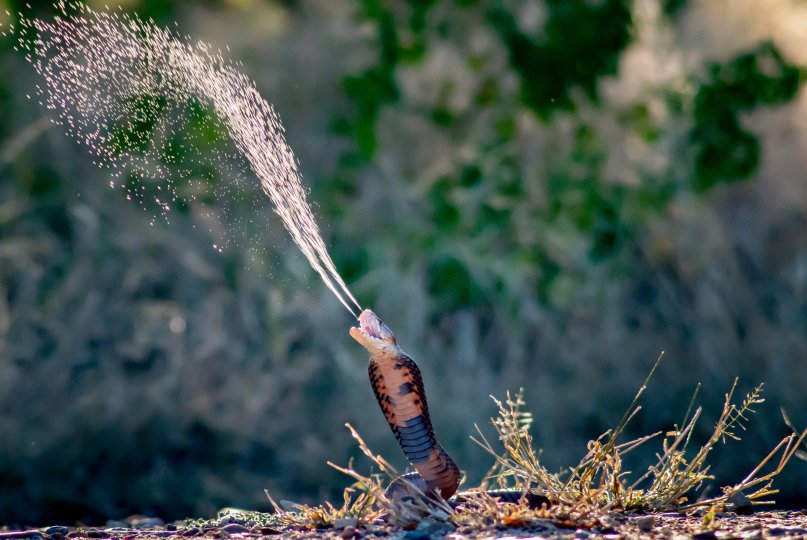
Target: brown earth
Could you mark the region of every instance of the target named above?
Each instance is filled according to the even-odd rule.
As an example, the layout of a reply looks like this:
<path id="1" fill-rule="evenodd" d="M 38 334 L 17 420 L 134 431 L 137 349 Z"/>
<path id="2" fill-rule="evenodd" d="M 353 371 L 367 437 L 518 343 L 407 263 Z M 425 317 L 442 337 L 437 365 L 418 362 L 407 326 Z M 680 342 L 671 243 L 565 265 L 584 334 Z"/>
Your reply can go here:
<path id="1" fill-rule="evenodd" d="M 220 519 L 216 522 L 190 520 L 164 525 L 159 519 L 134 516 L 122 522 L 109 522 L 106 527 L 67 527 L 55 526 L 38 529 L 15 530 L 0 529 L 0 540 L 55 540 L 78 539 L 142 540 L 159 539 L 184 540 L 189 538 L 241 540 L 267 538 L 282 540 L 297 540 L 313 538 L 352 539 L 390 537 L 399 540 L 426 540 L 433 538 L 452 540 L 500 538 L 538 538 L 576 540 L 670 539 L 675 540 L 724 540 L 807 539 L 807 510 L 792 511 L 771 511 L 742 516 L 732 513 L 718 514 L 710 524 L 704 524 L 704 517 L 670 513 L 650 515 L 616 514 L 600 521 L 604 524 L 596 528 L 576 528 L 559 526 L 548 521 L 537 521 L 529 527 L 491 528 L 483 529 L 454 526 L 448 523 L 424 522 L 412 530 L 394 529 L 382 522 L 358 526 L 349 520 L 342 520 L 338 527 L 326 529 L 304 529 L 267 525 L 271 520 L 271 515 L 264 524 L 240 522 L 236 519 Z"/>

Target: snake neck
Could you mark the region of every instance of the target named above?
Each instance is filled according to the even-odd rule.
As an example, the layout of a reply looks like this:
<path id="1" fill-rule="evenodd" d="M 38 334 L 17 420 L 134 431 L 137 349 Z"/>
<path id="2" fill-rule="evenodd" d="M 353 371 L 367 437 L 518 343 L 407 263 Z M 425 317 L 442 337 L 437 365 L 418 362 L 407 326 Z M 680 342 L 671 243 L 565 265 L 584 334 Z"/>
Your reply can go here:
<path id="1" fill-rule="evenodd" d="M 378 402 L 391 429 L 408 460 L 422 478 L 428 491 L 437 490 L 443 498 L 448 498 L 456 492 L 460 477 L 460 471 L 452 459 L 436 440 L 430 417 L 421 373 L 416 363 L 406 354 L 398 355 L 371 356 L 369 367 L 370 380 Z"/>

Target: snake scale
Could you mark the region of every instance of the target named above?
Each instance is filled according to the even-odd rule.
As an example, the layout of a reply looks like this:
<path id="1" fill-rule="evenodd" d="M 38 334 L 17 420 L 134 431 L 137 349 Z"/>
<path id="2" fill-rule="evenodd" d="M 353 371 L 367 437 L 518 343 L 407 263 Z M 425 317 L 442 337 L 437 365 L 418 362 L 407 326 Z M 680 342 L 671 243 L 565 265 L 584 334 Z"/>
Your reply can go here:
<path id="1" fill-rule="evenodd" d="M 456 492 L 460 481 L 460 469 L 436 439 L 430 417 L 422 376 L 416 362 L 401 349 L 393 333 L 372 310 L 366 309 L 359 316 L 359 327 L 350 327 L 350 335 L 370 352 L 368 372 L 374 394 L 391 429 L 409 462 L 418 473 L 409 478 L 415 480 L 426 493 L 435 492 L 448 501 Z M 508 502 L 514 502 L 522 496 L 521 490 L 500 490 L 487 493 Z M 530 506 L 538 507 L 549 500 L 541 495 L 531 493 L 526 495 Z"/>

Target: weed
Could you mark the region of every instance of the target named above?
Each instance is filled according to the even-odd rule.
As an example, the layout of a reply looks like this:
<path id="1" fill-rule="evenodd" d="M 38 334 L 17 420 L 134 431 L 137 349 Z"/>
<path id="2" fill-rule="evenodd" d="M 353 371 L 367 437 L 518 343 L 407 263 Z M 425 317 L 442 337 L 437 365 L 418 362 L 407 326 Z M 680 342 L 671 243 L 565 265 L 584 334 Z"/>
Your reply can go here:
<path id="1" fill-rule="evenodd" d="M 763 402 L 763 385 L 757 386 L 739 402 L 735 404 L 736 378 L 725 396 L 723 407 L 710 438 L 692 454 L 690 446 L 693 431 L 702 414 L 702 407 L 695 407 L 698 385 L 681 423 L 664 434 L 656 461 L 636 479 L 623 466 L 625 455 L 663 433 L 659 432 L 624 442 L 618 442 L 629 423 L 642 408 L 637 404 L 660 361 L 660 357 L 617 426 L 588 443 L 587 451 L 578 464 L 565 471 L 551 472 L 542 464 L 531 435 L 532 415 L 526 412 L 523 389 L 501 401 L 493 397 L 499 415 L 491 421 L 503 449 L 498 452 L 477 426 L 478 438 L 471 438 L 494 458 L 495 464 L 478 487 L 463 492 L 461 503 L 453 504 L 428 496 L 379 455 L 373 453 L 355 430 L 347 426 L 360 448 L 381 473 L 367 476 L 356 471 L 350 463 L 346 468 L 328 463 L 357 481 L 345 493 L 344 505 L 338 509 L 329 504 L 317 507 L 298 505 L 295 512 L 284 511 L 272 501 L 282 520 L 289 524 L 311 527 L 332 526 L 336 518 L 354 516 L 366 524 L 383 516 L 394 526 L 408 527 L 426 519 L 475 526 L 529 526 L 545 520 L 569 526 L 594 526 L 612 512 L 635 511 L 639 512 L 690 511 L 700 507 L 707 508 L 703 525 L 708 526 L 716 512 L 724 510 L 730 499 L 742 491 L 753 504 L 765 504 L 765 498 L 776 493 L 772 483 L 804 442 L 807 432 L 794 432 L 780 441 L 757 466 L 738 483 L 724 488 L 719 496 L 703 498 L 702 486 L 712 479 L 708 457 L 717 444 L 737 440 L 755 406 Z M 524 497 L 517 503 L 502 503 L 488 487 L 513 489 L 543 494 L 551 504 L 531 509 Z M 385 486 L 389 480 L 397 484 L 394 497 Z M 768 472 L 762 472 L 778 455 L 778 464 Z M 411 496 L 400 496 L 402 485 Z"/>

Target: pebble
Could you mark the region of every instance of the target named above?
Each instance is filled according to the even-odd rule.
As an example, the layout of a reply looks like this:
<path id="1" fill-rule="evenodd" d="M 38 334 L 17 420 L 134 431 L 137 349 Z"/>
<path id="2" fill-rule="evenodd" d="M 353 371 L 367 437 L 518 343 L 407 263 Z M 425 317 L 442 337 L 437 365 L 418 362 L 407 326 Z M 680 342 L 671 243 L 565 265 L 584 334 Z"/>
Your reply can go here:
<path id="1" fill-rule="evenodd" d="M 651 515 L 643 516 L 637 519 L 636 523 L 640 531 L 647 532 L 652 530 L 656 523 L 656 518 Z"/>
<path id="2" fill-rule="evenodd" d="M 354 526 L 348 526 L 344 527 L 343 532 L 342 530 L 341 537 L 344 539 L 352 538 L 356 533 L 356 530 Z"/>
<path id="3" fill-rule="evenodd" d="M 754 512 L 754 508 L 751 500 L 742 492 L 738 492 L 727 499 L 726 510 L 734 512 L 739 515 L 752 515 Z"/>
<path id="4" fill-rule="evenodd" d="M 415 530 L 406 532 L 403 536 L 403 540 L 430 540 L 432 536 L 423 531 Z"/>
<path id="5" fill-rule="evenodd" d="M 701 531 L 703 532 L 696 533 L 692 535 L 693 540 L 716 540 L 718 535 L 713 531 Z"/>
<path id="6" fill-rule="evenodd" d="M 127 519 L 131 526 L 138 529 L 155 527 L 164 525 L 163 520 L 159 518 L 143 516 L 132 516 Z"/>
<path id="7" fill-rule="evenodd" d="M 243 534 L 251 532 L 247 527 L 237 523 L 231 523 L 222 527 L 221 530 L 229 534 Z"/>
<path id="8" fill-rule="evenodd" d="M 338 518 L 334 520 L 334 525 L 333 525 L 335 529 L 344 529 L 348 527 L 356 527 L 358 523 L 358 518 L 354 517 L 348 517 L 344 518 Z"/>
<path id="9" fill-rule="evenodd" d="M 37 529 L 33 529 L 31 530 L 14 531 L 6 532 L 0 532 L 0 539 L 6 540 L 7 539 L 39 539 L 43 538 L 43 532 Z"/>
<path id="10" fill-rule="evenodd" d="M 193 528 L 187 529 L 181 532 L 181 536 L 189 537 L 196 536 L 202 534 L 202 533 L 201 529 L 195 527 Z"/>
<path id="11" fill-rule="evenodd" d="M 61 535 L 66 535 L 69 531 L 68 527 L 62 526 L 51 526 L 44 529 L 44 533 L 50 535 L 60 534 Z"/>
<path id="12" fill-rule="evenodd" d="M 427 534 L 431 537 L 439 535 L 443 535 L 454 530 L 454 526 L 446 522 L 426 520 L 421 522 L 416 528 L 416 531 L 422 532 Z"/>

